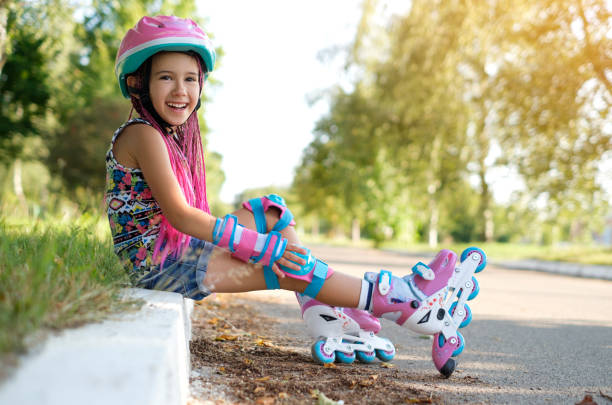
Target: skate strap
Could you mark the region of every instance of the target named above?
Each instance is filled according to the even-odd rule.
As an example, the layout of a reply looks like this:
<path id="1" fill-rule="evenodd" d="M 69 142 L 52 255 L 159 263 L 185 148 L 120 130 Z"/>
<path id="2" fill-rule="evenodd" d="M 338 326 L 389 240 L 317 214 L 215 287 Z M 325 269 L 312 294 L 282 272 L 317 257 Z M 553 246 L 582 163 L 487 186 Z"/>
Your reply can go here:
<path id="1" fill-rule="evenodd" d="M 429 281 L 434 279 L 435 275 L 433 271 L 430 267 L 425 264 L 421 262 L 416 263 L 412 268 L 413 273 L 414 273 L 420 276 L 424 279 Z"/>
<path id="2" fill-rule="evenodd" d="M 390 291 L 391 285 L 392 273 L 389 271 L 385 270 L 381 270 L 379 274 L 378 283 L 378 287 L 379 293 L 383 296 L 388 295 L 386 294 Z"/>
<path id="3" fill-rule="evenodd" d="M 317 296 L 324 283 L 327 278 L 328 270 L 328 265 L 324 262 L 316 258 L 316 264 L 313 271 L 312 275 L 312 279 L 310 283 L 304 291 L 304 294 L 314 298 Z"/>
<path id="4" fill-rule="evenodd" d="M 213 232 L 213 244 L 223 248 L 229 249 L 233 256 L 244 262 L 260 263 L 265 266 L 269 266 L 281 257 L 286 249 L 287 239 L 283 238 L 278 232 L 273 231 L 266 234 L 257 232 L 250 229 L 246 228 L 239 224 L 236 216 L 229 214 L 222 219 L 217 218 Z"/>
<path id="5" fill-rule="evenodd" d="M 271 267 L 272 266 L 264 266 L 263 269 L 266 286 L 267 289 L 280 289 L 280 285 L 278 279 L 278 277 L 274 272 Z"/>
<path id="6" fill-rule="evenodd" d="M 282 265 L 278 265 L 288 277 L 294 278 L 309 282 L 303 294 L 315 298 L 324 284 L 327 278 L 333 274 L 333 270 L 324 262 L 313 257 L 307 248 L 308 256 L 293 252 L 297 255 L 305 259 L 308 257 L 307 262 L 299 272 Z M 267 289 L 280 289 L 278 278 L 270 266 L 264 266 L 263 270 Z"/>
<path id="7" fill-rule="evenodd" d="M 270 231 L 267 235 L 264 246 L 261 251 L 257 257 L 251 257 L 250 261 L 253 263 L 261 263 L 265 266 L 269 266 L 271 265 L 282 256 L 286 248 L 287 243 L 287 239 L 283 238 L 280 233 L 275 231 Z"/>

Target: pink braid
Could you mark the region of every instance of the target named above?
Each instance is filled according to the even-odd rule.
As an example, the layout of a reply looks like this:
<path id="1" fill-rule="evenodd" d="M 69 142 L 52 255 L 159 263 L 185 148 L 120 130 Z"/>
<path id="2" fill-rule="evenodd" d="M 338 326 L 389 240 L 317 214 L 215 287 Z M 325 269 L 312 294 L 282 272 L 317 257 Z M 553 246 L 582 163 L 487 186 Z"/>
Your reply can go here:
<path id="1" fill-rule="evenodd" d="M 205 167 L 204 156 L 198 119 L 196 110 L 191 114 L 187 121 L 177 128 L 178 141 L 164 130 L 142 104 L 139 98 L 132 96 L 132 104 L 141 117 L 153 125 L 161 135 L 167 148 L 172 169 L 181 188 L 188 204 L 210 214 L 209 206 L 207 201 Z M 154 262 L 163 264 L 168 255 L 172 253 L 180 256 L 189 244 L 191 237 L 177 230 L 168 222 L 163 214 L 160 229 L 155 245 L 153 256 Z M 196 56 L 200 71 L 200 90 L 203 84 L 203 76 L 200 60 Z M 140 80 L 149 80 L 149 78 L 144 78 L 141 74 Z"/>

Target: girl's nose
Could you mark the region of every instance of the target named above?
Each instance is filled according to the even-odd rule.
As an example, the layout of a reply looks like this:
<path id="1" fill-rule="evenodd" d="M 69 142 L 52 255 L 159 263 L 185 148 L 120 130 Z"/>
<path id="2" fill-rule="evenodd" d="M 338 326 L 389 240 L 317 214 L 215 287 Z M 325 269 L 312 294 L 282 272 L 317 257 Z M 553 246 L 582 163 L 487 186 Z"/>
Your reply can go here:
<path id="1" fill-rule="evenodd" d="M 186 87 L 182 80 L 177 80 L 176 82 L 175 80 L 174 92 L 178 94 L 186 94 Z"/>

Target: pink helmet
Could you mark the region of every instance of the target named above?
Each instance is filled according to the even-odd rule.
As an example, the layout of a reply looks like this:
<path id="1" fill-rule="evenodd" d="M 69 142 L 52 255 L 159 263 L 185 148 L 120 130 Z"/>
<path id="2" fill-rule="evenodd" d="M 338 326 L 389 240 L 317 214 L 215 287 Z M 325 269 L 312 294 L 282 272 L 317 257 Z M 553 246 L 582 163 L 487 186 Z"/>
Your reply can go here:
<path id="1" fill-rule="evenodd" d="M 126 77 L 137 70 L 143 62 L 156 53 L 162 51 L 194 51 L 200 55 L 206 66 L 205 79 L 214 67 L 216 56 L 212 43 L 208 37 L 194 21 L 173 16 L 163 16 L 149 17 L 145 16 L 131 29 L 127 32 L 120 45 L 115 64 L 115 72 L 123 95 L 129 99 L 129 93 L 127 89 Z"/>

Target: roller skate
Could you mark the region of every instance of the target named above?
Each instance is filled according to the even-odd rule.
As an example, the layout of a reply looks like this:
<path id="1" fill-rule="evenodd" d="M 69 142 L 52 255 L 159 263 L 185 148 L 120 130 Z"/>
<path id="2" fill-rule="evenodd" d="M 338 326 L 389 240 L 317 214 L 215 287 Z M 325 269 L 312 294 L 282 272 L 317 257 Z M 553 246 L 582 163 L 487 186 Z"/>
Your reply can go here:
<path id="1" fill-rule="evenodd" d="M 366 311 L 349 308 L 333 307 L 322 303 L 306 295 L 296 293 L 309 334 L 316 339 L 311 348 L 312 357 L 317 363 L 324 364 L 336 362 L 350 364 L 357 360 L 363 363 L 371 363 L 377 358 L 385 362 L 392 360 L 395 355 L 395 348 L 390 340 L 376 336 L 381 328 L 380 321 Z"/>
<path id="2" fill-rule="evenodd" d="M 392 276 L 390 272 L 383 270 L 379 273 L 366 273 L 364 278 L 373 284 L 372 302 L 369 309 L 373 315 L 394 321 L 399 325 L 421 334 L 433 335 L 432 359 L 439 372 L 447 378 L 452 374 L 456 366 L 455 357 L 461 353 L 464 347 L 465 339 L 457 329 L 468 326 L 472 318 L 471 310 L 465 301 L 474 299 L 480 290 L 474 274 L 483 270 L 486 265 L 486 256 L 481 249 L 472 247 L 463 251 L 459 265 L 455 267 L 457 255 L 449 250 L 441 250 L 429 265 L 419 262 L 413 268 L 413 273 L 402 278 Z"/>

